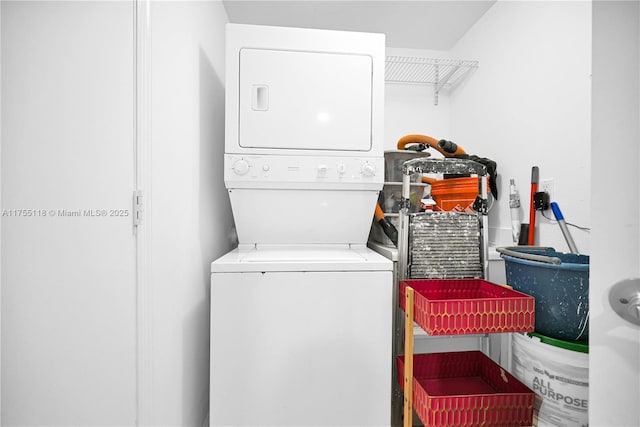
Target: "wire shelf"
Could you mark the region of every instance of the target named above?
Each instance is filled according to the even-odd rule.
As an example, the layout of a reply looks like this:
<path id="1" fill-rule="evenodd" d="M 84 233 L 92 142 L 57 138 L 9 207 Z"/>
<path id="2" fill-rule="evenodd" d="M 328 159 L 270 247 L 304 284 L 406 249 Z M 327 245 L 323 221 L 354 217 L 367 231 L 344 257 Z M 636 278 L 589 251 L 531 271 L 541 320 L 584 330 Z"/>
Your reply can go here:
<path id="1" fill-rule="evenodd" d="M 450 88 L 455 86 L 465 78 L 471 70 L 478 68 L 479 64 L 478 61 L 468 60 L 438 59 L 432 58 L 397 56 L 387 56 L 385 64 L 385 82 L 391 83 L 430 85 L 434 85 L 434 101 L 437 106 L 438 96 L 441 89 L 445 87 Z"/>

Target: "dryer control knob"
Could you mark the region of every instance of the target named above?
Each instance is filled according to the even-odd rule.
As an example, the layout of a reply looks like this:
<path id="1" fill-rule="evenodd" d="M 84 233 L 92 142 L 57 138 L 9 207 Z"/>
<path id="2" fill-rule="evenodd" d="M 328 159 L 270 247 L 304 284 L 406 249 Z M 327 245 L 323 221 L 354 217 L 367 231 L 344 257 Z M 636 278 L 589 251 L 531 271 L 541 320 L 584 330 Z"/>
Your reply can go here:
<path id="1" fill-rule="evenodd" d="M 250 167 L 248 162 L 243 159 L 241 159 L 236 161 L 233 165 L 233 171 L 238 175 L 244 175 L 248 173 Z"/>
<path id="2" fill-rule="evenodd" d="M 337 172 L 342 175 L 346 173 L 347 169 L 347 168 L 346 164 L 342 163 L 341 163 L 337 165 Z"/>
<path id="3" fill-rule="evenodd" d="M 371 177 L 375 176 L 376 172 L 376 168 L 374 164 L 368 163 L 364 163 L 361 168 L 361 172 L 364 176 Z"/>

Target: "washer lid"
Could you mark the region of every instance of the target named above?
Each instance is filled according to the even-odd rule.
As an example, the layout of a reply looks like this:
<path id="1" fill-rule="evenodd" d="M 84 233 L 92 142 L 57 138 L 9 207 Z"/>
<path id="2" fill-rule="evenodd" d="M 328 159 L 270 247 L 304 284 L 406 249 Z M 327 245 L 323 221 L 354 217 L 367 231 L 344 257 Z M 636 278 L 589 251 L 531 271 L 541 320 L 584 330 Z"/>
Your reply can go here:
<path id="1" fill-rule="evenodd" d="M 296 272 L 331 271 L 392 271 L 392 262 L 384 257 L 362 245 L 276 245 L 246 246 L 242 245 L 212 263 L 211 271 L 219 273 L 230 272 L 265 272 L 288 271 Z"/>

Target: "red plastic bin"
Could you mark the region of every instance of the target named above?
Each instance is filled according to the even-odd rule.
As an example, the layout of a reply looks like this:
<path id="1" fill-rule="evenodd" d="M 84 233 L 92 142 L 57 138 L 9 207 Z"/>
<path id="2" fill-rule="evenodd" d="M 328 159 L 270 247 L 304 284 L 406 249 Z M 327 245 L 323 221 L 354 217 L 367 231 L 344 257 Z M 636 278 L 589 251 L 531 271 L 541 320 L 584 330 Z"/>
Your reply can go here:
<path id="1" fill-rule="evenodd" d="M 422 354 L 415 354 L 413 361 L 413 408 L 425 426 L 450 427 L 469 427 L 486 426 L 519 427 L 532 425 L 535 395 L 529 388 L 479 351 Z M 400 385 L 404 390 L 404 356 L 397 356 L 398 377 Z"/>
<path id="2" fill-rule="evenodd" d="M 533 297 L 506 287 L 481 279 L 415 279 L 399 281 L 400 303 L 400 308 L 405 309 L 405 288 L 410 285 L 414 290 L 414 321 L 430 335 L 450 335 L 518 332 L 533 332 L 535 323 L 535 301 Z"/>

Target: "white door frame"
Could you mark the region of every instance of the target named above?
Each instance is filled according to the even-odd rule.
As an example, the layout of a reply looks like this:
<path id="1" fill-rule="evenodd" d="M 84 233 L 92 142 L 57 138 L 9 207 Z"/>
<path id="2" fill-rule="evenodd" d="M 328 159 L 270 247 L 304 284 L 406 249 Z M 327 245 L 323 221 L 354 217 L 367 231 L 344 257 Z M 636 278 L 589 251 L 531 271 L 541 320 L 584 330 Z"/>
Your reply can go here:
<path id="1" fill-rule="evenodd" d="M 590 393 L 589 424 L 593 427 L 640 426 L 640 328 L 617 316 L 609 304 L 609 291 L 613 285 L 621 280 L 640 277 L 640 173 L 638 169 L 640 162 L 640 4 L 636 1 L 593 1 L 592 148 L 591 182 L 592 186 L 592 219 L 590 277 Z"/>
<path id="2" fill-rule="evenodd" d="M 135 189 L 133 204 L 141 206 L 140 219 L 135 227 L 136 239 L 137 334 L 137 426 L 153 426 L 152 349 L 152 335 L 151 330 L 152 312 L 150 248 L 151 212 L 151 58 L 151 0 L 134 0 L 135 32 L 135 132 Z"/>

